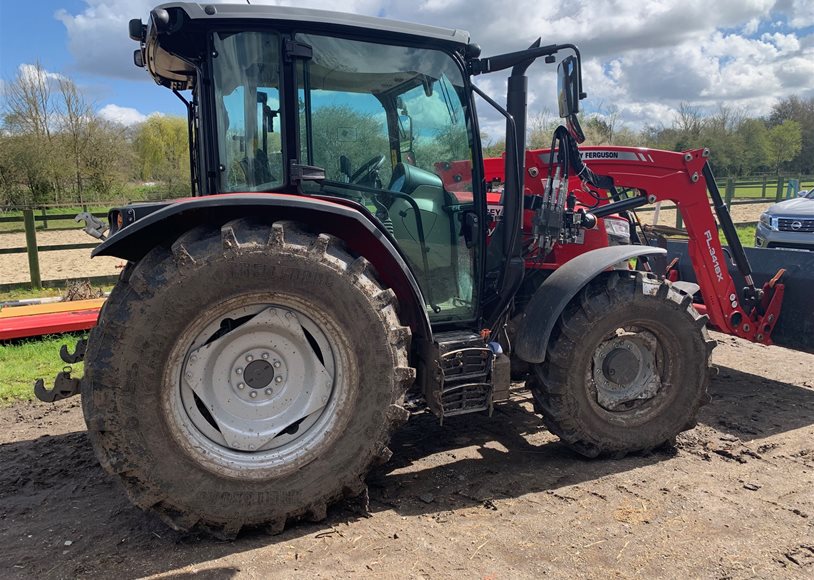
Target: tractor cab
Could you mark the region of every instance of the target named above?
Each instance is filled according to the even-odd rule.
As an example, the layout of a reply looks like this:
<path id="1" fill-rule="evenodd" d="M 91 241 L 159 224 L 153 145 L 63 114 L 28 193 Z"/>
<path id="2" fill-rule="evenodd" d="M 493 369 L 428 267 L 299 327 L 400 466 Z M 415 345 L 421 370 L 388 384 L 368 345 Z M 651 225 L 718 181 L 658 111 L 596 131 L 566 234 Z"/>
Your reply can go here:
<path id="1" fill-rule="evenodd" d="M 485 199 L 480 172 L 477 118 L 472 103 L 466 59 L 469 38 L 466 32 L 392 22 L 389 30 L 382 29 L 382 20 L 276 6 L 168 4 L 152 11 L 150 27 L 134 21 L 130 35 L 143 43 L 135 55 L 136 64 L 144 64 L 158 82 L 175 90 L 189 89 L 193 95 L 188 101 L 193 163 L 193 192 L 200 196 L 229 193 L 287 193 L 336 198 L 357 204 L 396 245 L 420 285 L 428 315 L 433 322 L 474 321 L 479 314 L 479 271 L 483 250 L 483 236 L 473 228 L 480 220 L 469 217 L 485 213 Z M 454 180 L 444 184 L 439 174 L 459 160 L 466 160 Z"/>

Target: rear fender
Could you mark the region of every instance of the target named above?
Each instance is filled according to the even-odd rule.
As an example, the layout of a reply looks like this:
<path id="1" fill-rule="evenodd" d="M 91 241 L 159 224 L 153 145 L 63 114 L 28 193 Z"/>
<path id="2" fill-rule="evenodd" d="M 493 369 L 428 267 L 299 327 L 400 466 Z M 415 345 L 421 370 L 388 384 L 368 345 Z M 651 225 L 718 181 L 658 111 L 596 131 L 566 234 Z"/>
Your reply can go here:
<path id="1" fill-rule="evenodd" d="M 320 233 L 326 233 L 341 239 L 352 252 L 365 257 L 375 269 L 381 282 L 393 290 L 399 301 L 399 314 L 402 321 L 410 326 L 415 337 L 431 342 L 432 336 L 423 296 L 415 277 L 394 242 L 363 206 L 351 201 L 339 200 L 335 202 L 330 200 L 286 194 L 227 194 L 186 199 L 172 202 L 117 231 L 108 239 L 94 249 L 92 256 L 112 256 L 135 262 L 141 259 L 153 248 L 159 245 L 170 245 L 180 234 L 202 224 L 223 224 L 231 220 L 249 216 L 270 223 L 282 220 L 298 221 Z"/>
<path id="2" fill-rule="evenodd" d="M 584 286 L 598 275 L 620 262 L 639 256 L 655 254 L 665 254 L 666 250 L 641 246 L 611 246 L 590 251 L 575 257 L 553 272 L 536 290 L 525 309 L 513 322 L 516 329 L 513 341 L 515 354 L 525 362 L 538 364 L 545 360 L 546 350 L 553 327 L 565 307 Z"/>

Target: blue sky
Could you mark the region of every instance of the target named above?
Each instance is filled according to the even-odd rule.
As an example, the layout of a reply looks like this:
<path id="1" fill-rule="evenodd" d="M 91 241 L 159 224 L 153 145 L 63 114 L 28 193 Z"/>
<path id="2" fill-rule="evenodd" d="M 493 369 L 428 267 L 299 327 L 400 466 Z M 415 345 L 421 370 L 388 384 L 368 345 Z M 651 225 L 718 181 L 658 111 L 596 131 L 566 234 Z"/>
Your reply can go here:
<path id="1" fill-rule="evenodd" d="M 574 42 L 581 47 L 585 60 L 586 110 L 611 115 L 635 129 L 647 124 L 670 124 L 680 103 L 688 103 L 710 113 L 723 104 L 751 116 L 766 115 L 778 100 L 790 94 L 814 97 L 814 0 L 569 0 L 515 0 L 505 3 L 483 0 L 344 0 L 342 10 L 468 30 L 487 54 L 517 50 L 542 35 L 544 42 Z M 183 108 L 170 92 L 155 85 L 144 70 L 133 67 L 131 55 L 137 44 L 127 38 L 127 21 L 135 16 L 145 18 L 154 3 L 149 0 L 0 0 L 0 79 L 13 79 L 20 66 L 40 61 L 47 71 L 64 74 L 75 80 L 104 116 L 129 124 L 153 113 L 183 114 Z M 539 62 L 530 72 L 530 113 L 554 109 L 554 69 Z M 505 78 L 480 76 L 477 83 L 500 102 L 504 100 Z M 335 0 L 252 0 L 256 3 L 287 4 L 335 10 Z M 489 114 L 482 122 L 490 133 L 499 134 L 502 120 Z"/>
<path id="2" fill-rule="evenodd" d="M 46 70 L 64 74 L 78 83 L 88 97 L 99 108 L 110 105 L 134 109 L 142 113 L 159 112 L 184 115 L 184 108 L 173 94 L 156 86 L 145 71 L 136 69 L 130 59 L 124 58 L 121 63 L 122 69 L 132 69 L 142 73 L 143 79 L 128 80 L 107 75 L 93 74 L 85 68 L 77 66 L 77 61 L 68 45 L 68 34 L 65 24 L 56 16 L 61 9 L 70 14 L 79 14 L 88 7 L 84 0 L 38 0 L 26 2 L 16 2 L 0 0 L 0 78 L 7 80 L 14 78 L 20 64 L 34 64 L 38 59 Z M 123 38 L 127 38 L 126 23 L 119 32 Z M 88 36 L 83 42 L 94 43 L 94 39 Z M 131 17 L 143 17 L 137 10 Z M 136 42 L 130 41 L 133 51 L 137 46 Z M 36 33 L 32 33 L 32 27 L 36 27 Z"/>

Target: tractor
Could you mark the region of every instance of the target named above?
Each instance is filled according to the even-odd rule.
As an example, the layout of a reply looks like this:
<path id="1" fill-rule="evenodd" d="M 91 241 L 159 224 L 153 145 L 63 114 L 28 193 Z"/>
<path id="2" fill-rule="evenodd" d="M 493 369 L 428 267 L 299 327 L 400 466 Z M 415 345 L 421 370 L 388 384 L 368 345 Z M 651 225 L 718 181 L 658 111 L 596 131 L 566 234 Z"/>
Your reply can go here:
<path id="1" fill-rule="evenodd" d="M 599 244 L 536 276 L 527 276 L 530 251 L 542 262 L 556 248 L 606 235 L 595 215 L 578 205 L 566 186 L 571 175 L 604 188 L 610 179 L 580 164 L 578 111 L 583 92 L 580 51 L 572 44 L 542 45 L 485 58 L 466 32 L 339 13 L 273 6 L 170 3 L 151 10 L 149 22 L 130 21 L 130 36 L 139 43 L 133 61 L 182 100 L 188 112 L 192 196 L 171 201 L 127 204 L 109 211 L 109 234 L 92 255 L 119 257 L 127 262 L 88 339 L 80 396 L 91 442 L 104 469 L 118 477 L 132 502 L 181 530 L 197 529 L 232 538 L 244 527 L 263 527 L 275 533 L 298 519 L 322 520 L 330 503 L 364 493 L 368 469 L 390 458 L 389 435 L 413 414 L 429 410 L 443 422 L 466 413 L 488 413 L 508 399 L 512 377 L 526 380 L 546 427 L 582 456 L 616 456 L 655 449 L 693 426 L 707 395 L 711 341 L 690 292 L 653 274 L 628 268 L 630 260 L 664 255 L 665 249 L 633 244 Z M 538 59 L 557 66 L 561 126 L 542 195 L 524 199 L 527 70 Z M 506 119 L 507 152 L 501 162 L 500 220 L 493 219 L 475 104 L 492 108 Z M 474 84 L 477 76 L 510 69 L 505 108 Z M 532 211 L 524 232 L 524 212 Z"/>

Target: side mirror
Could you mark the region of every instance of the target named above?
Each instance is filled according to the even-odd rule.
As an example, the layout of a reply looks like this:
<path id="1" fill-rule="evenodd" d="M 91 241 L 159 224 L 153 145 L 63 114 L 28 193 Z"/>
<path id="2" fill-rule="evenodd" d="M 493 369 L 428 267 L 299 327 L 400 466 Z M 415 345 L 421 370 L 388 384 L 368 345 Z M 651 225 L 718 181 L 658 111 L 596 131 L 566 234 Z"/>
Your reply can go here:
<path id="1" fill-rule="evenodd" d="M 801 190 L 797 192 L 797 197 L 803 198 L 806 197 L 809 193 L 809 191 L 805 190 Z"/>
<path id="2" fill-rule="evenodd" d="M 580 93 L 581 77 L 578 57 L 571 55 L 561 61 L 558 67 L 558 95 L 559 115 L 566 120 L 566 126 L 578 144 L 584 142 L 585 137 L 578 120 L 577 114 L 579 110 L 579 99 L 584 96 Z"/>
<path id="3" fill-rule="evenodd" d="M 143 23 L 141 19 L 131 19 L 128 24 L 129 30 L 129 37 L 133 40 L 138 42 L 142 42 L 146 39 L 146 35 L 147 27 Z"/>
<path id="4" fill-rule="evenodd" d="M 561 61 L 558 67 L 558 96 L 559 114 L 561 118 L 566 118 L 579 112 L 580 82 L 580 77 L 579 64 L 577 58 L 573 55 L 567 57 Z"/>

